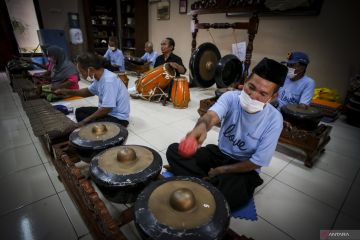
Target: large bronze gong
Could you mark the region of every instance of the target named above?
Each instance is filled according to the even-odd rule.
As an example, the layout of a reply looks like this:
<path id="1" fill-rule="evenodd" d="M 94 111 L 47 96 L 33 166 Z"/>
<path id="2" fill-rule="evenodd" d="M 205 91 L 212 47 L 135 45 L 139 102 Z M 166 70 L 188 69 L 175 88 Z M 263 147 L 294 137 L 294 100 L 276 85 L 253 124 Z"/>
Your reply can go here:
<path id="1" fill-rule="evenodd" d="M 242 62 L 236 56 L 232 54 L 228 54 L 221 58 L 218 63 L 216 67 L 215 74 L 215 78 L 216 84 L 218 88 L 225 88 L 231 85 L 232 83 L 239 82 L 241 77 L 243 73 L 243 69 Z"/>
<path id="2" fill-rule="evenodd" d="M 76 129 L 70 134 L 69 139 L 71 145 L 75 147 L 80 156 L 83 161 L 90 162 L 92 157 L 103 150 L 111 147 L 123 144 L 126 140 L 128 136 L 128 132 L 126 128 L 119 124 L 111 122 L 97 122 L 88 124 L 80 128 Z"/>
<path id="3" fill-rule="evenodd" d="M 101 191 L 109 200 L 120 203 L 130 203 L 135 201 L 137 196 L 149 182 L 158 177 L 162 168 L 162 160 L 160 155 L 154 150 L 144 146 L 132 145 L 124 145 L 110 148 L 100 153 L 93 158 L 90 164 L 90 175 Z"/>
<path id="4" fill-rule="evenodd" d="M 210 43 L 203 43 L 193 52 L 191 56 L 189 66 L 190 64 L 190 71 L 194 81 L 198 86 L 206 88 L 212 86 L 215 82 L 215 71 L 217 64 L 221 57 L 220 53 L 218 49 L 214 44 Z"/>
<path id="5" fill-rule="evenodd" d="M 174 239 L 193 240 L 221 239 L 224 235 L 229 225 L 230 217 L 229 207 L 224 197 L 221 192 L 207 182 L 193 177 L 173 177 L 153 182 L 139 194 L 134 206 L 135 212 L 135 223 L 140 233 L 144 239 L 170 240 Z"/>
<path id="6" fill-rule="evenodd" d="M 317 109 L 317 108 L 302 104 L 287 104 L 281 108 L 281 112 L 283 116 L 284 120 L 289 122 L 295 126 L 300 129 L 312 131 L 312 130 L 316 129 L 323 115 L 320 110 Z"/>

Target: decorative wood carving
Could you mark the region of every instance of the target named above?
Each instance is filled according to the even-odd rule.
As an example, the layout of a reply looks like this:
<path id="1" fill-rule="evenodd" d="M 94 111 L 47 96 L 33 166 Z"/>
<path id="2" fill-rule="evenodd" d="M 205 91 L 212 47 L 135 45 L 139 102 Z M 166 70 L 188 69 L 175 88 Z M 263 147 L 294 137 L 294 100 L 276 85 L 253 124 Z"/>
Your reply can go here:
<path id="1" fill-rule="evenodd" d="M 77 206 L 82 216 L 93 236 L 98 239 L 104 239 L 125 240 L 127 239 L 123 233 L 119 230 L 119 222 L 112 217 L 92 185 L 90 180 L 81 174 L 81 170 L 75 166 L 75 163 L 79 162 L 80 160 L 77 155 L 71 154 L 71 151 L 66 151 L 69 149 L 68 142 L 63 142 L 53 146 L 53 151 L 54 155 L 52 161 L 68 193 Z M 122 219 L 121 222 L 130 222 L 131 220 Z"/>
<path id="2" fill-rule="evenodd" d="M 284 122 L 284 126 L 281 134 L 279 139 L 279 143 L 290 145 L 298 148 L 305 152 L 306 156 L 304 163 L 304 165 L 310 168 L 313 166 L 315 156 L 324 151 L 324 148 L 330 140 L 330 132 L 332 127 L 327 125 L 321 124 L 313 131 L 307 131 L 299 129 L 287 122 Z"/>

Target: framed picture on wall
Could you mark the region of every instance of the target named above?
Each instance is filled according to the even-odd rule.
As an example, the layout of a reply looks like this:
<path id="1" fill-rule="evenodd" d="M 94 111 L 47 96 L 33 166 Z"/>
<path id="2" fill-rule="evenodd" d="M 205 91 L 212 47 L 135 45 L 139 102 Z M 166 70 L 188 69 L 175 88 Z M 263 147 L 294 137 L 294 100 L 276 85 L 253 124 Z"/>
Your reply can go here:
<path id="1" fill-rule="evenodd" d="M 184 14 L 187 13 L 187 0 L 179 0 L 179 12 L 180 14 Z"/>
<path id="2" fill-rule="evenodd" d="M 169 20 L 170 18 L 170 0 L 161 0 L 157 5 L 157 19 L 160 20 Z"/>

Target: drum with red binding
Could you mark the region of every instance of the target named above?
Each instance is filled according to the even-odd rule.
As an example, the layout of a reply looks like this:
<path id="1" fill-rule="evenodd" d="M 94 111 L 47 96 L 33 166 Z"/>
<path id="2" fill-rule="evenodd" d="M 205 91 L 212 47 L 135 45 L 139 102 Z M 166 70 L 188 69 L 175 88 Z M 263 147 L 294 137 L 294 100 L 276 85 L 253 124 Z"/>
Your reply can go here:
<path id="1" fill-rule="evenodd" d="M 224 197 L 220 191 L 209 183 L 199 178 L 178 176 L 159 180 L 148 185 L 138 196 L 134 206 L 135 214 L 135 224 L 139 232 L 143 239 L 155 240 L 197 240 L 222 239 L 226 233 L 230 220 L 230 211 L 227 203 Z"/>
<path id="2" fill-rule="evenodd" d="M 172 101 L 175 108 L 187 108 L 190 100 L 190 95 L 188 82 L 186 78 L 182 77 L 178 78 L 175 78 L 174 81 L 171 92 L 171 101 Z"/>
<path id="3" fill-rule="evenodd" d="M 159 66 L 147 72 L 141 77 L 137 80 L 136 87 L 137 92 L 141 94 L 144 97 L 148 97 L 152 95 L 156 90 L 158 88 L 164 90 L 168 85 L 172 79 L 176 77 L 176 72 L 174 68 L 173 69 L 169 63 L 165 63 L 165 64 Z"/>

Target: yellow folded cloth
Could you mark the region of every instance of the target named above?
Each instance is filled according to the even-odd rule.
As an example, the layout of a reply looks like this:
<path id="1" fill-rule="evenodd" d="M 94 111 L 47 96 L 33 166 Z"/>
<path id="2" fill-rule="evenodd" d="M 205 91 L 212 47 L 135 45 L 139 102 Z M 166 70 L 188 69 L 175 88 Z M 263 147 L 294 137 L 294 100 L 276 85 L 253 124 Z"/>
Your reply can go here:
<path id="1" fill-rule="evenodd" d="M 329 101 L 336 102 L 340 103 L 341 102 L 340 97 L 336 90 L 327 88 L 316 88 L 314 91 L 314 95 L 312 99 L 314 100 L 316 99 L 325 100 Z"/>

